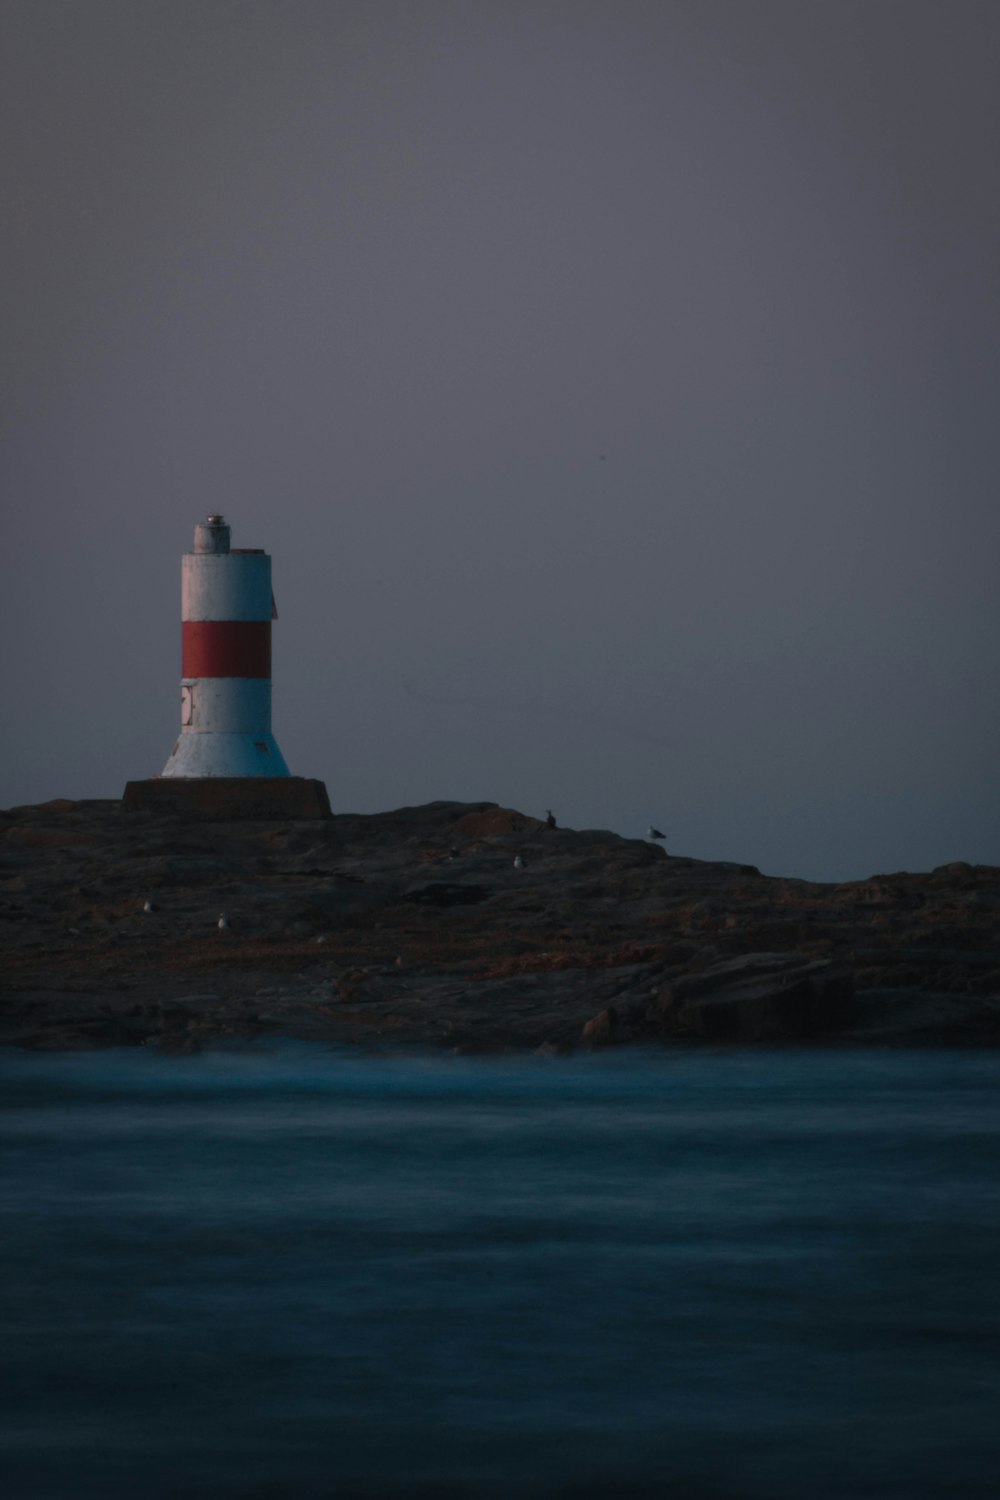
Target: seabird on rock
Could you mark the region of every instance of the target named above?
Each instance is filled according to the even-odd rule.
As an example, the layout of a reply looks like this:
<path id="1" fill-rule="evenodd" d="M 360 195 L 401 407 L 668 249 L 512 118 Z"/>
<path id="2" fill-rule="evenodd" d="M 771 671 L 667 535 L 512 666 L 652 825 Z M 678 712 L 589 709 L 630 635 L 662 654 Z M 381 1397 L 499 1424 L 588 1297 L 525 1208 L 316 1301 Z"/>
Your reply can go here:
<path id="1" fill-rule="evenodd" d="M 555 829 L 557 825 L 556 819 L 551 810 L 547 810 L 546 817 L 546 827 L 550 829 Z"/>
<path id="2" fill-rule="evenodd" d="M 527 865 L 521 855 L 517 855 L 514 860 L 513 864 L 515 870 L 523 870 Z"/>
<path id="3" fill-rule="evenodd" d="M 144 914 L 151 914 L 155 913 L 157 909 L 151 900 L 148 899 L 144 902 L 143 909 Z"/>
<path id="4" fill-rule="evenodd" d="M 650 825 L 647 831 L 647 838 L 653 840 L 664 840 L 666 835 L 651 825 Z"/>
<path id="5" fill-rule="evenodd" d="M 228 929 L 230 925 L 228 917 L 224 913 L 220 913 L 217 925 L 220 930 Z"/>

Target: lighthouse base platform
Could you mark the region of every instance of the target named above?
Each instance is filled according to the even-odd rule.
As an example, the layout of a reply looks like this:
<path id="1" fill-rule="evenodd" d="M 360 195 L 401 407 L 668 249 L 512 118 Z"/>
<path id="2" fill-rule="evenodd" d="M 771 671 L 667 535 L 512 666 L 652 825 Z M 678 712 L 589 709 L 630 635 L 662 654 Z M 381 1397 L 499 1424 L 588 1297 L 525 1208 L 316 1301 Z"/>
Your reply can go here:
<path id="1" fill-rule="evenodd" d="M 189 818 L 228 820 L 252 819 L 269 820 L 330 818 L 332 814 L 325 784 L 316 778 L 270 777 L 156 777 L 128 782 L 122 798 L 123 806 L 166 812 Z"/>

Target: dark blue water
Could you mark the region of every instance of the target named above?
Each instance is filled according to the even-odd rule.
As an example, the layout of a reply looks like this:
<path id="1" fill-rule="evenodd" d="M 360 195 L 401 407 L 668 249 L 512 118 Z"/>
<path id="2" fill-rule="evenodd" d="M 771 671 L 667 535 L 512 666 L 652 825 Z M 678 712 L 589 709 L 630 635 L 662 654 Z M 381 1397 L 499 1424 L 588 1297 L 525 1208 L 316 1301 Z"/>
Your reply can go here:
<path id="1" fill-rule="evenodd" d="M 140 1052 L 0 1056 L 4 1108 L 0 1196 L 6 1227 L 0 1260 L 5 1401 L 0 1446 L 0 1491 L 7 1500 L 164 1497 L 548 1496 L 793 1497 L 996 1497 L 1000 1482 L 1000 1057 L 947 1053 L 619 1053 L 569 1060 L 490 1061 L 371 1058 L 293 1046 L 174 1060 Z"/>

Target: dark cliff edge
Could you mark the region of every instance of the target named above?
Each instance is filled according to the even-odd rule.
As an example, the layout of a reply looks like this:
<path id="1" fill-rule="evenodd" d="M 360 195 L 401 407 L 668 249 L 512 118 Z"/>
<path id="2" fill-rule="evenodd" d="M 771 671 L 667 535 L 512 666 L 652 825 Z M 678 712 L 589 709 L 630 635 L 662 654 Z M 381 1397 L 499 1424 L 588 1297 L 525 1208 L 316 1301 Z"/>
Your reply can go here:
<path id="1" fill-rule="evenodd" d="M 146 1045 L 185 1053 L 219 1041 L 271 1036 L 372 1045 L 423 1045 L 466 1052 L 563 1050 L 625 1043 L 963 1046 L 1000 1044 L 1000 868 L 954 863 L 925 874 L 895 873 L 838 885 L 764 876 L 753 867 L 670 855 L 661 846 L 597 830 L 556 829 L 496 804 L 440 802 L 373 815 L 339 814 L 327 822 L 201 821 L 112 801 L 57 801 L 0 812 L 0 1043 L 38 1049 Z"/>

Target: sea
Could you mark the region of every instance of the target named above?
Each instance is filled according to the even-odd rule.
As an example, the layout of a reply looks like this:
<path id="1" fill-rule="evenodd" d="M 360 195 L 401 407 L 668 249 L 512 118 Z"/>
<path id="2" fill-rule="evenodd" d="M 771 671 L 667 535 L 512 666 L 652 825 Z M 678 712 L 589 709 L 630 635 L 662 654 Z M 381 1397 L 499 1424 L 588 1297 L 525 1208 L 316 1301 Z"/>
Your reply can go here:
<path id="1" fill-rule="evenodd" d="M 429 1500 L 638 1497 L 674 1500 L 936 1500 L 1000 1496 L 1000 1054 L 967 1051 L 617 1050 L 568 1057 L 488 1058 L 348 1051 L 288 1042 L 170 1058 L 142 1048 L 71 1054 L 0 1052 L 0 1273 L 2 1390 L 0 1493 L 6 1500 Z"/>

